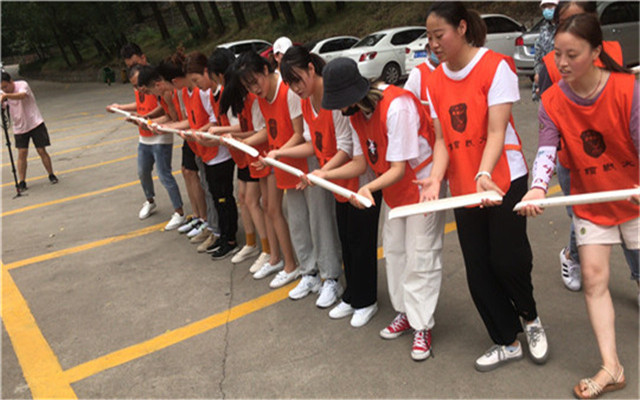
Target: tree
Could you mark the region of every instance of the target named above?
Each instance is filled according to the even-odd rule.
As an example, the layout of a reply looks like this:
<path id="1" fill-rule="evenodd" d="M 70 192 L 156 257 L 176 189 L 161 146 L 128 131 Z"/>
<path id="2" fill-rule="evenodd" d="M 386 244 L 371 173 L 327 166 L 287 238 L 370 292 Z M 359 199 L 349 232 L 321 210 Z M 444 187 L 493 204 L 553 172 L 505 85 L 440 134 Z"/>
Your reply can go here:
<path id="1" fill-rule="evenodd" d="M 268 6 L 272 19 L 272 21 L 276 21 L 279 19 L 279 15 L 275 2 L 271 1 L 267 2 Z"/>
<path id="2" fill-rule="evenodd" d="M 238 27 L 239 31 L 247 26 L 247 24 L 242 7 L 242 3 L 238 2 L 232 2 L 232 9 L 237 22 Z"/>
<path id="3" fill-rule="evenodd" d="M 217 26 L 216 31 L 220 34 L 224 33 L 225 29 L 226 31 L 226 26 L 225 26 L 222 18 L 218 8 L 216 2 L 210 1 L 209 4 L 212 12 Z"/>
<path id="4" fill-rule="evenodd" d="M 295 23 L 295 18 L 291 9 L 289 2 L 285 1 L 281 1 L 279 2 L 287 24 L 290 25 L 294 25 Z"/>
<path id="5" fill-rule="evenodd" d="M 193 1 L 194 8 L 195 10 L 201 25 L 204 36 L 207 36 L 208 31 L 209 27 L 209 23 L 206 18 L 205 14 L 200 3 L 200 2 L 195 1 L 194 3 Z"/>
<path id="6" fill-rule="evenodd" d="M 177 1 L 176 4 L 186 24 L 190 31 L 192 36 L 194 39 L 198 39 L 198 34 L 197 29 L 191 19 L 184 3 L 180 1 Z"/>
<path id="7" fill-rule="evenodd" d="M 337 11 L 341 11 L 344 10 L 345 6 L 345 2 L 343 1 L 336 1 L 336 7 Z"/>
<path id="8" fill-rule="evenodd" d="M 154 17 L 161 33 L 163 41 L 169 40 L 171 36 L 168 30 L 164 19 L 160 10 L 157 2 L 150 2 L 149 4 L 153 12 Z"/>
<path id="9" fill-rule="evenodd" d="M 308 26 L 311 27 L 316 24 L 317 20 L 312 4 L 310 1 L 304 1 L 303 3 L 305 12 L 308 22 Z"/>

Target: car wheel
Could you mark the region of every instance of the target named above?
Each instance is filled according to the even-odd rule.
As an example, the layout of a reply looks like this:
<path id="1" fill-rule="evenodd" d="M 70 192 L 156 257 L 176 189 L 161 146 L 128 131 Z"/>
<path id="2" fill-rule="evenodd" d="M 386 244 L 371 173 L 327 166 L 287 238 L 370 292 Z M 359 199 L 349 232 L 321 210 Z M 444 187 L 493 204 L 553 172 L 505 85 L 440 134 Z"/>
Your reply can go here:
<path id="1" fill-rule="evenodd" d="M 388 84 L 395 84 L 399 81 L 401 74 L 400 68 L 397 64 L 393 63 L 388 63 L 384 68 L 381 77 L 382 80 Z"/>

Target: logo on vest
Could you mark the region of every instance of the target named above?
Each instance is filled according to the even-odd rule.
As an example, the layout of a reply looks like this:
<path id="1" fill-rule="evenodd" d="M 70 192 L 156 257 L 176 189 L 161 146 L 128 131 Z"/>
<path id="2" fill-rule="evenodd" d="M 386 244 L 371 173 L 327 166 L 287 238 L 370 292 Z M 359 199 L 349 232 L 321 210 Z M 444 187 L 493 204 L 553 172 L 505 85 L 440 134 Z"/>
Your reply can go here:
<path id="1" fill-rule="evenodd" d="M 583 149 L 586 154 L 594 158 L 597 158 L 604 153 L 606 149 L 606 145 L 602 134 L 594 130 L 586 130 L 581 133 L 580 137 L 583 143 Z"/>
<path id="2" fill-rule="evenodd" d="M 372 164 L 376 164 L 378 159 L 377 145 L 374 140 L 368 139 L 367 140 L 368 157 Z"/>
<path id="3" fill-rule="evenodd" d="M 467 121 L 467 106 L 465 102 L 460 104 L 454 105 L 449 108 L 449 112 L 451 119 L 451 124 L 454 130 L 461 133 L 465 132 Z"/>
<path id="4" fill-rule="evenodd" d="M 248 122 L 246 118 L 244 116 L 240 115 L 239 116 L 238 120 L 239 118 L 240 127 L 242 132 L 247 132 L 249 131 L 248 126 Z"/>
<path id="5" fill-rule="evenodd" d="M 274 119 L 269 119 L 268 124 L 268 128 L 269 134 L 271 137 L 271 138 L 275 140 L 277 136 L 277 121 Z"/>
<path id="6" fill-rule="evenodd" d="M 321 152 L 323 151 L 322 133 L 316 131 L 315 134 L 315 145 L 317 149 Z"/>

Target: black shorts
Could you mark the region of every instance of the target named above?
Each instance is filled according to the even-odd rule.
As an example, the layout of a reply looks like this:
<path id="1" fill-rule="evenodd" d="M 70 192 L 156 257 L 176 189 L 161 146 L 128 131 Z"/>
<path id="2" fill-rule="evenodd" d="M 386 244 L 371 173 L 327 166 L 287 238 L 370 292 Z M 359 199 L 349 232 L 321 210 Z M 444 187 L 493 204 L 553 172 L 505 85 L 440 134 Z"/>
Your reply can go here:
<path id="1" fill-rule="evenodd" d="M 185 140 L 182 147 L 182 165 L 185 169 L 193 171 L 198 171 L 198 167 L 196 163 L 196 155 Z"/>
<path id="2" fill-rule="evenodd" d="M 50 145 L 50 141 L 47 129 L 44 122 L 35 128 L 25 133 L 21 134 L 14 134 L 16 148 L 20 149 L 24 149 L 29 147 L 29 139 L 31 138 L 36 148 L 43 148 Z"/>
<path id="3" fill-rule="evenodd" d="M 258 182 L 259 180 L 260 179 L 253 178 L 251 177 L 249 167 L 244 167 L 246 168 L 238 168 L 237 171 L 237 176 L 238 180 L 245 182 Z"/>

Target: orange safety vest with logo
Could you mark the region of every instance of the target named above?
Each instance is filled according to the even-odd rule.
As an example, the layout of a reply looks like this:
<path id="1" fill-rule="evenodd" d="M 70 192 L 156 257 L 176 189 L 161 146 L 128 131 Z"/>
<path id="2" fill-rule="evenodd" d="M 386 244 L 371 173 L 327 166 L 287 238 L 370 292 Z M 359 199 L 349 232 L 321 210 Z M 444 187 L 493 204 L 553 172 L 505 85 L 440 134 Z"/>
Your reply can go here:
<path id="1" fill-rule="evenodd" d="M 333 120 L 333 114 L 331 110 L 321 109 L 316 116 L 310 99 L 301 99 L 301 104 L 303 116 L 310 130 L 311 140 L 315 154 L 321 167 L 331 160 L 338 153 L 336 138 L 334 121 Z M 357 192 L 359 185 L 359 177 L 349 179 L 331 180 L 335 183 L 352 191 Z M 343 203 L 348 201 L 347 198 L 334 194 L 336 200 Z"/>
<path id="2" fill-rule="evenodd" d="M 240 126 L 242 132 L 250 132 L 255 130 L 253 124 L 252 107 L 257 98 L 257 96 L 249 92 L 245 98 L 242 112 L 237 116 Z M 269 175 L 272 169 L 268 166 L 258 171 L 252 164 L 257 162 L 260 158 L 246 155 L 248 166 L 249 164 L 250 175 L 252 178 L 257 179 L 265 177 Z M 268 142 L 263 143 L 253 147 L 258 150 L 259 154 L 263 156 L 267 154 L 269 149 Z"/>
<path id="3" fill-rule="evenodd" d="M 429 92 L 442 129 L 444 141 L 449 155 L 449 164 L 447 172 L 451 194 L 455 196 L 477 193 L 475 177 L 478 171 L 487 140 L 487 136 L 489 109 L 487 97 L 499 64 L 503 59 L 515 73 L 513 58 L 488 50 L 467 76 L 460 81 L 448 78 L 441 67 L 435 70 L 429 82 Z M 506 153 L 507 149 L 521 151 L 521 144 L 516 145 L 504 145 L 500 156 L 493 171 L 489 171 L 492 175 L 492 179 L 505 193 L 510 189 L 511 175 Z M 515 132 L 515 126 L 511 115 L 509 120 Z M 518 143 L 520 139 L 516 131 Z"/>
<path id="4" fill-rule="evenodd" d="M 230 122 L 227 114 L 220 112 L 220 102 L 224 88 L 222 86 L 215 97 L 212 89 L 210 92 L 210 101 L 219 126 L 230 126 Z M 246 153 L 235 149 L 230 146 L 228 149 L 239 170 L 247 166 Z"/>
<path id="5" fill-rule="evenodd" d="M 209 116 L 202 103 L 200 96 L 200 90 L 196 86 L 189 96 L 188 88 L 183 88 L 183 99 L 188 116 L 188 119 L 191 130 L 197 130 L 208 123 L 209 123 Z M 201 145 L 194 141 L 186 141 L 196 155 L 200 157 L 205 163 L 215 158 L 218 152 L 218 146 L 214 146 L 210 147 Z"/>
<path id="6" fill-rule="evenodd" d="M 630 134 L 630 120 L 635 77 L 629 74 L 611 73 L 608 81 L 599 98 L 591 106 L 581 106 L 571 101 L 558 85 L 554 85 L 542 94 L 542 102 L 545 110 L 559 131 L 570 170 L 572 194 L 632 188 L 639 183 L 640 176 L 638 154 Z M 573 212 L 579 217 L 600 225 L 614 226 L 639 217 L 639 207 L 624 199 L 623 201 L 573 206 Z"/>
<path id="7" fill-rule="evenodd" d="M 265 120 L 268 136 L 268 141 L 269 149 L 278 149 L 285 144 L 292 137 L 294 132 L 287 99 L 289 88 L 284 82 L 280 82 L 280 86 L 276 94 L 274 102 L 270 104 L 266 99 L 258 98 L 259 105 Z M 293 189 L 300 182 L 299 178 L 275 167 L 274 171 L 278 189 Z M 282 157 L 278 160 L 308 173 L 308 167 L 306 159 Z"/>
<path id="8" fill-rule="evenodd" d="M 543 61 L 545 65 L 550 78 L 553 83 L 557 83 L 562 77 L 555 62 L 555 52 L 552 51 L 543 57 Z M 623 56 L 620 44 L 616 41 L 603 41 L 602 43 L 603 49 L 610 57 L 620 65 L 623 66 Z M 595 60 L 594 65 L 601 68 L 604 67 L 599 58 Z"/>
<path id="9" fill-rule="evenodd" d="M 143 117 L 147 114 L 154 110 L 158 105 L 158 101 L 156 96 L 145 94 L 134 88 L 135 99 L 136 103 L 136 110 L 139 115 Z M 150 137 L 155 135 L 154 133 L 139 126 L 139 135 L 146 137 Z"/>
<path id="10" fill-rule="evenodd" d="M 174 89 L 172 94 L 171 101 L 177 114 L 178 121 L 184 120 L 184 116 L 182 114 L 180 104 L 177 93 L 177 89 Z M 166 115 L 170 117 L 169 106 L 163 97 L 159 97 L 160 99 L 160 104 L 164 110 Z"/>
<path id="11" fill-rule="evenodd" d="M 391 163 L 386 160 L 388 145 L 387 117 L 389 108 L 393 100 L 401 96 L 408 96 L 414 103 L 419 114 L 420 124 L 418 134 L 426 139 L 433 149 L 434 141 L 433 132 L 429 133 L 426 111 L 421 106 L 420 101 L 410 92 L 390 84 L 383 92 L 383 96 L 370 118 L 366 119 L 363 113 L 359 112 L 351 116 L 350 120 L 358 136 L 362 149 L 365 154 L 368 163 L 378 177 L 390 169 Z M 419 171 L 432 161 L 431 156 L 414 169 L 405 161 L 405 175 L 397 182 L 382 190 L 384 201 L 392 208 L 419 202 L 419 187 L 413 182 L 416 178 L 415 171 Z"/>

